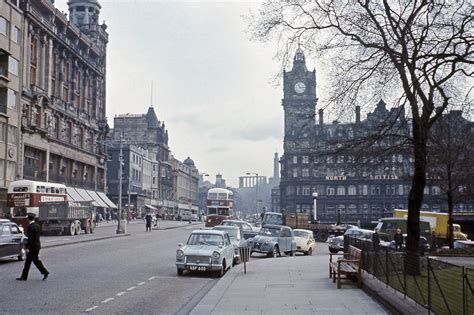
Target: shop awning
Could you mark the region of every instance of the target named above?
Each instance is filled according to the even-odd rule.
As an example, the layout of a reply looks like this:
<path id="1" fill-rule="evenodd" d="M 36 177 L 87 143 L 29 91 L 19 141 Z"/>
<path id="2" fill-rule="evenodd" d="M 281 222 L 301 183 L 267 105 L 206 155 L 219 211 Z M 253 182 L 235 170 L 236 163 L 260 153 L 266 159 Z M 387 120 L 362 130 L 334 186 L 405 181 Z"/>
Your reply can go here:
<path id="1" fill-rule="evenodd" d="M 145 204 L 145 207 L 152 210 L 157 211 L 159 210 L 155 207 L 154 206 Z"/>
<path id="2" fill-rule="evenodd" d="M 67 193 L 72 202 L 82 202 L 87 201 L 74 189 L 76 188 L 71 187 L 67 187 Z"/>
<path id="3" fill-rule="evenodd" d="M 84 201 L 88 201 L 93 203 L 91 204 L 96 207 L 100 207 L 100 206 L 94 199 L 90 194 L 88 194 L 86 190 L 81 188 L 75 188 L 79 195 L 84 198 Z"/>
<path id="4" fill-rule="evenodd" d="M 93 199 L 98 205 L 98 207 L 109 208 L 109 206 L 101 199 L 97 193 L 97 192 L 91 190 L 87 190 L 87 192 Z"/>
<path id="5" fill-rule="evenodd" d="M 109 208 L 116 209 L 117 209 L 117 206 L 104 194 L 106 193 L 101 192 L 97 192 L 97 193 L 103 201 L 107 204 Z"/>

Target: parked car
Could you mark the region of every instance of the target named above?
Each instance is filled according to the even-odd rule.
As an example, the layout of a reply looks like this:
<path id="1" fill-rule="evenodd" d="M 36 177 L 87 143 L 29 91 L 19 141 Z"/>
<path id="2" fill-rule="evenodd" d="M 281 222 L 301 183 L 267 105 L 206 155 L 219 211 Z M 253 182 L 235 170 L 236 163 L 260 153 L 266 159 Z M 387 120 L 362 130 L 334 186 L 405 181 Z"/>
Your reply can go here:
<path id="1" fill-rule="evenodd" d="M 6 219 L 0 219 L 0 258 L 15 258 L 21 261 L 25 259 L 26 255 L 25 245 L 27 238 L 20 229 L 18 225 Z"/>
<path id="2" fill-rule="evenodd" d="M 267 254 L 267 256 L 273 257 L 277 255 L 281 256 L 281 252 L 293 256 L 295 253 L 297 248 L 296 243 L 294 237 L 293 231 L 290 227 L 286 226 L 278 225 L 264 225 L 259 232 L 253 239 L 249 239 L 248 243 L 251 250 L 250 255 L 254 252 Z"/>
<path id="3" fill-rule="evenodd" d="M 419 247 L 419 251 L 420 255 L 423 255 L 430 250 L 430 246 L 426 237 L 422 236 L 420 236 Z M 390 242 L 382 242 L 381 240 L 381 245 L 384 246 L 394 249 L 396 248 L 394 239 Z M 400 251 L 405 251 L 405 247 L 407 238 L 407 234 L 403 234 L 403 243 Z"/>
<path id="4" fill-rule="evenodd" d="M 234 247 L 234 254 L 233 265 L 237 264 L 241 262 L 239 247 L 246 247 L 248 242 L 244 239 L 242 230 L 239 227 L 235 226 L 226 226 L 220 225 L 214 227 L 213 230 L 218 230 L 227 232 Z"/>
<path id="5" fill-rule="evenodd" d="M 245 239 L 247 239 L 252 238 L 258 234 L 259 228 L 254 227 L 249 223 L 245 221 L 241 220 L 225 220 L 219 225 L 228 226 L 235 226 L 239 227 L 242 231 Z"/>
<path id="6" fill-rule="evenodd" d="M 301 252 L 305 255 L 312 255 L 315 249 L 316 244 L 315 241 L 314 236 L 312 231 L 303 229 L 293 229 L 294 237 L 297 247 L 297 252 Z"/>
<path id="7" fill-rule="evenodd" d="M 351 228 L 346 231 L 344 235 L 337 236 L 329 238 L 327 242 L 328 244 L 329 251 L 332 253 L 338 253 L 338 252 L 343 250 L 344 248 L 344 237 L 346 236 L 364 240 L 371 240 L 374 231 L 371 230 L 361 229 L 355 226 L 351 226 Z"/>
<path id="8" fill-rule="evenodd" d="M 474 241 L 468 240 L 456 240 L 454 243 L 454 248 L 459 248 L 463 249 L 468 248 L 474 248 Z"/>
<path id="9" fill-rule="evenodd" d="M 222 276 L 227 269 L 231 268 L 234 257 L 234 246 L 231 241 L 229 235 L 226 231 L 212 230 L 194 230 L 190 235 L 186 244 L 179 243 L 176 253 L 176 266 L 178 275 L 183 275 L 184 270 L 193 271 L 207 271 L 216 272 L 218 276 Z"/>
<path id="10" fill-rule="evenodd" d="M 199 221 L 199 217 L 198 214 L 192 213 L 190 218 L 192 222 L 193 221 Z"/>

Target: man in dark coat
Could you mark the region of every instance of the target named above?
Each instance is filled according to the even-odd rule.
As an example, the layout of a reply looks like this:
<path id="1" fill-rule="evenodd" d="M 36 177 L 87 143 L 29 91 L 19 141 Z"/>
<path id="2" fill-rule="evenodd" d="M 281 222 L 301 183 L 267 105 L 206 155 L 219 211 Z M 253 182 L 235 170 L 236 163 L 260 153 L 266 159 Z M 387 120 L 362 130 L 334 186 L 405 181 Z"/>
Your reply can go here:
<path id="1" fill-rule="evenodd" d="M 397 229 L 395 236 L 394 234 L 395 249 L 397 250 L 401 250 L 402 248 L 403 242 L 404 244 L 403 236 L 400 229 Z"/>
<path id="2" fill-rule="evenodd" d="M 35 215 L 29 213 L 27 217 L 30 223 L 26 230 L 26 235 L 28 239 L 26 246 L 27 253 L 23 271 L 21 277 L 15 279 L 21 281 L 26 281 L 28 277 L 29 270 L 32 262 L 36 266 L 43 276 L 43 280 L 47 279 L 49 275 L 49 271 L 45 268 L 42 262 L 39 258 L 39 253 L 41 248 L 40 237 L 41 229 L 39 225 L 35 221 Z"/>
<path id="3" fill-rule="evenodd" d="M 378 229 L 376 228 L 374 231 L 373 235 L 372 233 L 372 244 L 374 252 L 379 250 L 380 241 L 380 237 L 378 233 Z"/>
<path id="4" fill-rule="evenodd" d="M 150 231 L 151 232 L 152 219 L 152 215 L 148 212 L 145 217 L 146 225 L 146 232 Z"/>

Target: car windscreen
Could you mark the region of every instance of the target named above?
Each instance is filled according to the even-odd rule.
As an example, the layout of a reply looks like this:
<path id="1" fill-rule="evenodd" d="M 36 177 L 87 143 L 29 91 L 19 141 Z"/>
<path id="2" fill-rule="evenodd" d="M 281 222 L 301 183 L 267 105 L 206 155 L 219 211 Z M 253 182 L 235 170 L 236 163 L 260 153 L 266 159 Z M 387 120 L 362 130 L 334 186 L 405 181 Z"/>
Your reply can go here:
<path id="1" fill-rule="evenodd" d="M 213 229 L 220 230 L 227 232 L 230 238 L 232 239 L 236 239 L 238 236 L 238 231 L 240 230 L 236 229 L 228 229 L 216 227 Z"/>
<path id="2" fill-rule="evenodd" d="M 236 222 L 228 221 L 224 221 L 220 224 L 223 226 L 238 226 Z"/>
<path id="3" fill-rule="evenodd" d="M 260 230 L 259 235 L 271 236 L 275 237 L 279 236 L 280 232 L 280 229 L 276 228 L 269 228 L 265 227 Z"/>
<path id="4" fill-rule="evenodd" d="M 224 244 L 224 241 L 221 235 L 213 234 L 202 234 L 198 233 L 194 234 L 194 233 L 190 235 L 190 236 L 187 243 L 189 245 L 210 245 L 217 246 L 221 244 Z"/>
<path id="5" fill-rule="evenodd" d="M 294 231 L 294 236 L 296 237 L 309 238 L 308 233 L 309 232 L 299 231 L 295 231 L 294 229 L 293 233 Z"/>

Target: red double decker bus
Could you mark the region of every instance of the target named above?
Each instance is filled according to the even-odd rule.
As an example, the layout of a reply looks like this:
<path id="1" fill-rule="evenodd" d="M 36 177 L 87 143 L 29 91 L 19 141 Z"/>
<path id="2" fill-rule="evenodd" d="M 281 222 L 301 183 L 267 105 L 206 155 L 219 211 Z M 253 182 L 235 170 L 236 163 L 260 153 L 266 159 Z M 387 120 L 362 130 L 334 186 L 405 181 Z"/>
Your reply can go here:
<path id="1" fill-rule="evenodd" d="M 208 227 L 212 227 L 220 224 L 224 220 L 233 219 L 233 209 L 232 211 L 233 203 L 233 195 L 232 191 L 222 188 L 213 188 L 209 190 L 207 196 L 207 214 L 205 226 Z"/>

